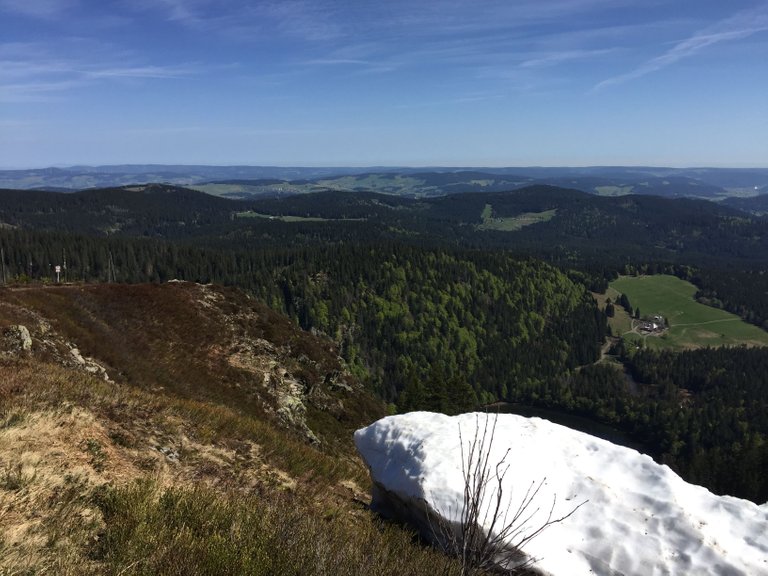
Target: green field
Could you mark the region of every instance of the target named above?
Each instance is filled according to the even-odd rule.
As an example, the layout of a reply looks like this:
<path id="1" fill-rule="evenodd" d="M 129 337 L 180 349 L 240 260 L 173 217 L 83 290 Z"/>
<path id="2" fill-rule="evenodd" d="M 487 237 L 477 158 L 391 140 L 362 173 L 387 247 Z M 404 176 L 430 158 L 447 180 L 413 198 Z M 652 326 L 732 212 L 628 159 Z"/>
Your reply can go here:
<path id="1" fill-rule="evenodd" d="M 259 213 L 251 210 L 234 213 L 236 218 L 256 218 L 274 220 L 291 223 L 298 222 L 340 222 L 365 221 L 365 218 L 355 218 L 333 219 L 318 217 L 308 217 L 289 215 L 272 215 Z"/>
<path id="2" fill-rule="evenodd" d="M 661 315 L 667 319 L 670 327 L 663 335 L 644 335 L 627 330 L 626 319 L 621 317 L 622 336 L 631 340 L 644 340 L 647 347 L 660 348 L 695 348 L 709 346 L 737 345 L 768 346 L 768 332 L 745 322 L 734 314 L 698 303 L 694 298 L 696 287 L 690 283 L 670 275 L 636 276 L 621 277 L 610 284 L 608 296 L 615 302 L 621 293 L 626 294 L 633 308 L 639 308 L 642 317 Z M 619 314 L 621 307 L 616 306 L 617 316 L 625 316 Z"/>
<path id="3" fill-rule="evenodd" d="M 631 194 L 633 190 L 633 186 L 619 186 L 607 185 L 605 186 L 596 186 L 595 191 L 601 196 L 619 196 Z"/>
<path id="4" fill-rule="evenodd" d="M 280 193 L 281 194 L 292 194 L 305 193 L 313 191 L 312 186 L 308 185 L 299 186 L 287 183 L 273 184 L 238 184 L 216 183 L 206 183 L 208 184 L 189 185 L 187 188 L 215 196 L 224 197 L 234 195 L 260 195 Z"/>
<path id="5" fill-rule="evenodd" d="M 236 212 L 235 216 L 239 218 L 260 218 L 273 220 L 277 220 L 285 222 L 325 222 L 331 220 L 318 217 L 314 217 L 284 216 L 276 216 L 258 213 L 253 211 L 245 211 L 241 212 Z"/>
<path id="6" fill-rule="evenodd" d="M 534 213 L 524 213 L 511 217 L 505 217 L 501 218 L 492 216 L 492 205 L 486 204 L 481 214 L 482 224 L 477 226 L 477 230 L 516 231 L 526 226 L 550 220 L 556 215 L 556 209 Z"/>

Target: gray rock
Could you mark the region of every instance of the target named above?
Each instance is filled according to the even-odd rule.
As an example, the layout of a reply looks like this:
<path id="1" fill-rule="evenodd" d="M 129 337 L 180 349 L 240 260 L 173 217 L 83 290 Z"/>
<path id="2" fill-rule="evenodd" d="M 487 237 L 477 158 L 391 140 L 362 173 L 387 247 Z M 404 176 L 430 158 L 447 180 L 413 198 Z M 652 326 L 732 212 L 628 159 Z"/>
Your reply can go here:
<path id="1" fill-rule="evenodd" d="M 5 330 L 4 334 L 7 346 L 11 351 L 18 352 L 31 352 L 33 342 L 29 331 L 27 327 L 23 325 L 14 325 Z"/>

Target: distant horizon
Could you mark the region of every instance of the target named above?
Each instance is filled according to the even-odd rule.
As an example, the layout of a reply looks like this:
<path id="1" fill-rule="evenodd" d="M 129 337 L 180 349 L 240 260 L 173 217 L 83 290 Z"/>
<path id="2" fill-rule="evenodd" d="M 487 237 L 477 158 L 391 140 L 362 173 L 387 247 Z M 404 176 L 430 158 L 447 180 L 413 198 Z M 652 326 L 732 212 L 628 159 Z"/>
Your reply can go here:
<path id="1" fill-rule="evenodd" d="M 120 162 L 116 163 L 86 163 L 14 166 L 0 166 L 0 171 L 18 171 L 56 169 L 67 170 L 82 168 L 92 169 L 128 167 L 160 167 L 241 168 L 316 169 L 367 169 L 396 170 L 400 169 L 413 170 L 434 170 L 533 169 L 567 169 L 640 168 L 680 170 L 768 170 L 768 165 L 727 165 L 705 164 L 682 165 L 660 164 L 529 164 L 522 165 L 510 164 L 505 165 L 435 164 L 424 165 L 420 164 L 367 164 L 281 163 L 214 163 L 144 162 Z"/>

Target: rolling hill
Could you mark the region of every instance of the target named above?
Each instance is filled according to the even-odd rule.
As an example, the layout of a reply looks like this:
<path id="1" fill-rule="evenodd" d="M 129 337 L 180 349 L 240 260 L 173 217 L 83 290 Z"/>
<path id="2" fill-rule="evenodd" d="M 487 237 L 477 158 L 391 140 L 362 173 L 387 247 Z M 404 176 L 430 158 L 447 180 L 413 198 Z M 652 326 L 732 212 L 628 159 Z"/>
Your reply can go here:
<path id="1" fill-rule="evenodd" d="M 209 246 L 233 248 L 312 245 L 318 242 L 356 242 L 401 241 L 468 248 L 506 248 L 556 261 L 623 263 L 632 260 L 693 263 L 768 263 L 768 220 L 713 202 L 685 198 L 670 199 L 649 195 L 602 197 L 571 189 L 538 185 L 502 192 L 472 192 L 417 199 L 367 192 L 330 191 L 244 201 L 220 198 L 183 188 L 163 184 L 82 191 L 65 195 L 52 192 L 0 190 L 0 223 L 5 230 L 45 230 L 101 236 L 176 239 Z"/>
<path id="2" fill-rule="evenodd" d="M 409 168 L 403 167 L 327 168 L 243 166 L 123 165 L 119 166 L 83 166 L 22 170 L 0 170 L 0 187 L 24 189 L 44 189 L 60 191 L 121 186 L 135 184 L 158 183 L 191 186 L 215 195 L 244 198 L 314 192 L 325 190 L 368 191 L 417 197 L 426 197 L 465 192 L 483 192 L 509 190 L 532 184 L 544 184 L 568 187 L 599 195 L 652 194 L 670 197 L 694 197 L 714 199 L 754 192 L 768 186 L 768 169 L 629 167 L 522 167 L 506 168 L 474 167 Z"/>

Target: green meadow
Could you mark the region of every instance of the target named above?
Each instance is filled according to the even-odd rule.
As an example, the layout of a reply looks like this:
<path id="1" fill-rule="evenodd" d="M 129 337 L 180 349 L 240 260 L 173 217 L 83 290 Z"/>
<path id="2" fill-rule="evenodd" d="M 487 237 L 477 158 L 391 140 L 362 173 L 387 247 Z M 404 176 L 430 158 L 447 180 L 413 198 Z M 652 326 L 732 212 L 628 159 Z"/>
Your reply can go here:
<path id="1" fill-rule="evenodd" d="M 253 211 L 244 211 L 235 213 L 235 216 L 239 218 L 258 218 L 283 221 L 284 222 L 319 222 L 338 221 L 329 219 L 317 217 L 304 217 L 288 215 L 282 216 L 278 216 L 258 213 Z M 355 219 L 346 219 L 350 221 Z"/>
<path id="2" fill-rule="evenodd" d="M 624 338 L 632 340 L 644 340 L 646 346 L 654 348 L 696 348 L 710 346 L 768 346 L 768 332 L 746 322 L 734 314 L 699 303 L 694 298 L 697 288 L 692 284 L 671 275 L 634 276 L 621 277 L 611 283 L 607 296 L 616 301 L 621 293 L 626 294 L 632 307 L 639 310 L 642 317 L 661 315 L 668 319 L 669 329 L 662 335 L 642 335 L 631 330 L 637 322 L 629 323 L 620 306 L 616 306 L 617 318 L 612 324 Z"/>
<path id="3" fill-rule="evenodd" d="M 481 214 L 482 224 L 478 225 L 476 229 L 483 230 L 510 231 L 516 231 L 526 226 L 551 220 L 556 215 L 556 209 L 534 213 L 524 213 L 511 217 L 493 217 L 493 212 L 492 205 L 486 204 Z"/>

